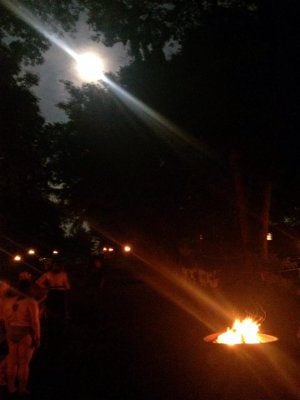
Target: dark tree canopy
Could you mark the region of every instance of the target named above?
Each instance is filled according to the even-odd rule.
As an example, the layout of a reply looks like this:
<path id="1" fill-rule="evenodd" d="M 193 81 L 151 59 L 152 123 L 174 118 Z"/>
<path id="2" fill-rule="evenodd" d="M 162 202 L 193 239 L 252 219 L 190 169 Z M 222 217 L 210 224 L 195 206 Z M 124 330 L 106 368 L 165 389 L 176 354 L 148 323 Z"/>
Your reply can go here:
<path id="1" fill-rule="evenodd" d="M 238 14 L 253 13 L 256 9 L 256 1 L 249 2 L 241 0 L 221 1 L 210 0 L 206 1 L 188 1 L 176 0 L 163 2 L 159 2 L 151 0 L 141 1 L 135 0 L 125 1 L 121 0 L 96 2 L 91 0 L 85 0 L 84 3 L 88 13 L 88 21 L 99 34 L 95 37 L 109 45 L 119 41 L 130 44 L 132 54 L 138 58 L 147 59 L 153 51 L 162 51 L 166 43 L 174 40 L 179 43 L 183 43 L 188 32 L 199 28 L 208 19 L 214 19 L 219 12 L 225 19 L 227 14 L 233 11 Z"/>
<path id="2" fill-rule="evenodd" d="M 53 32 L 59 35 L 64 31 L 73 31 L 78 18 L 81 7 L 76 2 L 71 0 L 61 1 L 45 1 L 25 0 L 21 2 L 17 2 L 6 0 L 0 2 L 0 39 L 6 43 L 13 56 L 15 61 L 19 62 L 22 61 L 28 64 L 32 64 L 41 63 L 43 59 L 43 54 L 50 46 L 49 40 L 40 32 L 34 27 L 35 25 Z"/>
<path id="3" fill-rule="evenodd" d="M 210 147 L 214 159 L 206 163 L 218 162 L 219 166 L 215 171 L 211 167 L 206 177 L 201 174 L 201 162 L 191 168 L 189 163 L 178 162 L 173 159 L 171 168 L 182 176 L 176 182 L 178 192 L 182 194 L 173 215 L 178 214 L 183 200 L 193 194 L 194 205 L 198 200 L 198 208 L 208 210 L 212 223 L 214 211 L 223 209 L 223 203 L 228 204 L 233 211 L 223 218 L 224 224 L 221 235 L 239 220 L 246 251 L 263 255 L 266 250 L 266 234 L 269 229 L 270 219 L 271 189 L 282 185 L 281 172 L 289 157 L 296 159 L 285 151 L 298 143 L 295 137 L 297 122 L 295 115 L 295 95 L 293 81 L 297 64 L 294 55 L 296 46 L 294 9 L 289 5 L 278 2 L 209 1 L 203 2 L 173 2 L 162 4 L 155 2 L 86 2 L 90 22 L 99 33 L 99 38 L 110 44 L 120 40 L 130 45 L 135 61 L 121 72 L 120 80 L 129 91 L 168 117 L 192 135 L 202 140 Z M 178 42 L 178 54 L 167 62 L 161 50 L 170 38 Z M 72 101 L 69 105 L 74 110 L 71 119 L 77 129 L 83 126 L 76 116 L 78 104 Z M 213 200 L 208 208 L 203 200 L 205 191 Z M 97 100 L 89 101 L 89 106 L 85 108 L 87 118 Z M 232 193 L 236 187 L 237 207 L 235 213 Z M 157 186 L 156 197 L 161 201 L 162 188 Z M 185 193 L 186 183 L 193 181 L 192 187 L 188 184 L 190 193 Z M 107 123 L 97 118 L 98 124 L 107 128 Z M 112 118 L 111 133 L 114 129 L 116 118 Z M 274 206 L 274 220 L 279 217 Z M 163 175 L 162 182 L 171 182 Z M 76 92 L 76 100 L 80 100 L 80 94 Z M 81 98 L 82 104 L 86 104 L 86 98 Z M 152 175 L 147 181 L 155 181 Z M 115 210 L 121 207 L 115 204 Z M 222 216 L 218 221 L 221 226 Z M 201 212 L 196 213 L 200 219 Z"/>
<path id="4" fill-rule="evenodd" d="M 32 126 L 34 133 L 26 143 L 34 149 L 43 152 L 41 168 L 33 167 L 35 157 L 30 157 L 30 164 L 42 178 L 44 172 L 52 182 L 63 186 L 59 193 L 73 215 L 125 229 L 134 220 L 136 225 L 153 229 L 153 237 L 161 230 L 171 243 L 186 235 L 195 236 L 201 231 L 230 240 L 225 234 L 230 230 L 237 249 L 238 223 L 246 254 L 254 253 L 261 259 L 266 257 L 266 235 L 271 221 L 279 221 L 287 214 L 294 213 L 298 201 L 293 188 L 300 178 L 292 173 L 297 163 L 297 130 L 299 126 L 296 84 L 297 58 L 297 2 L 227 0 L 186 1 L 178 0 L 162 3 L 154 1 L 43 1 L 38 8 L 34 1 L 25 1 L 24 5 L 37 17 L 60 30 L 73 30 L 81 10 L 87 15 L 88 22 L 95 30 L 95 39 L 110 45 L 120 41 L 129 46 L 133 62 L 119 73 L 118 83 L 200 141 L 198 148 L 170 147 L 164 131 L 132 114 L 110 91 L 109 87 L 97 88 L 91 85 L 76 88 L 69 84 L 70 101 L 62 106 L 69 118 L 69 122 L 46 127 L 46 138 L 43 143 L 34 136 L 45 128 L 38 114 L 36 101 L 27 89 L 35 80 L 32 75 L 16 78 L 21 60 L 40 63 L 42 54 L 49 44 L 43 37 L 6 10 L 2 15 L 1 39 L 10 35 L 10 40 L 2 44 L 4 54 L 8 54 L 8 81 L 12 82 L 11 99 L 15 96 L 13 90 L 20 90 L 24 97 L 28 96 L 29 117 L 23 127 Z M 173 45 L 176 55 L 165 54 L 166 48 Z M 294 180 L 291 186 L 288 181 L 292 175 Z"/>
<path id="5" fill-rule="evenodd" d="M 50 246 L 61 236 L 60 221 L 55 205 L 49 202 L 48 176 L 45 167 L 48 155 L 46 151 L 47 146 L 44 134 L 44 119 L 40 113 L 38 100 L 31 91 L 32 86 L 38 84 L 38 78 L 34 75 L 23 70 L 22 63 L 36 63 L 41 61 L 42 54 L 48 46 L 48 42 L 31 28 L 12 14 L 1 4 L 0 53 L 0 92 L 1 96 L 0 115 L 0 188 L 1 251 L 16 250 L 17 246 L 23 247 L 35 245 Z"/>

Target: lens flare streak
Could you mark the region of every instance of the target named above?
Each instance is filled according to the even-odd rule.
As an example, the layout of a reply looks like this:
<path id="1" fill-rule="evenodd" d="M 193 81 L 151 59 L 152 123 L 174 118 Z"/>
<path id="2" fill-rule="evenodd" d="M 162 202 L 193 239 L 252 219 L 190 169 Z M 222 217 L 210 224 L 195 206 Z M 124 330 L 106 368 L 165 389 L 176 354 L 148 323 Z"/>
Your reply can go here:
<path id="1" fill-rule="evenodd" d="M 92 71 L 93 79 L 89 80 L 94 82 L 98 80 L 106 83 L 119 98 L 125 102 L 127 106 L 131 108 L 134 112 L 139 114 L 145 122 L 151 122 L 151 127 L 153 128 L 157 127 L 164 131 L 162 138 L 175 148 L 176 139 L 180 145 L 186 145 L 191 149 L 198 151 L 205 152 L 207 155 L 209 152 L 205 145 L 199 141 L 199 139 L 196 140 L 165 117 L 154 110 L 143 102 L 132 95 L 111 80 L 103 74 L 103 71 L 94 71 L 97 67 L 93 66 Z M 31 12 L 23 6 L 19 5 L 7 0 L 0 0 L 1 3 L 9 10 L 22 20 L 41 34 L 52 43 L 59 47 L 77 62 L 77 69 L 82 60 L 83 55 L 78 53 L 71 48 L 62 40 L 57 35 L 48 32 Z M 90 71 L 92 66 L 88 66 Z M 182 153 L 182 147 L 179 152 Z"/>
<path id="2" fill-rule="evenodd" d="M 168 119 L 131 94 L 111 80 L 107 76 L 103 75 L 102 81 L 107 84 L 112 91 L 136 113 L 141 115 L 145 121 L 145 116 L 149 118 L 152 123 L 157 124 L 159 128 L 163 128 L 164 132 L 164 135 L 169 135 L 170 142 L 172 142 L 176 139 L 181 143 L 189 146 L 197 150 L 206 151 L 207 153 L 207 150 L 203 144 L 200 145 L 200 142 L 189 135 Z"/>
<path id="3" fill-rule="evenodd" d="M 47 31 L 42 25 L 33 15 L 30 11 L 23 6 L 19 4 L 15 4 L 7 0 L 0 0 L 3 5 L 15 15 L 37 31 L 41 34 L 52 43 L 59 47 L 75 60 L 79 59 L 78 58 L 78 54 L 68 46 L 56 35 Z"/>

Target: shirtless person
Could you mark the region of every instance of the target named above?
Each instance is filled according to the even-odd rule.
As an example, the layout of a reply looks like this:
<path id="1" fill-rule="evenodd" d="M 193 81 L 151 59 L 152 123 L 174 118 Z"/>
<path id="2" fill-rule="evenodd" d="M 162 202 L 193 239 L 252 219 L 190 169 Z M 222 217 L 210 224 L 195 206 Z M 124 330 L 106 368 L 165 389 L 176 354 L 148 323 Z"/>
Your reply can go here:
<path id="1" fill-rule="evenodd" d="M 63 266 L 59 260 L 53 262 L 52 269 L 44 273 L 41 277 L 36 280 L 36 284 L 45 289 L 47 292 L 45 303 L 45 316 L 44 320 L 45 328 L 44 332 L 45 332 L 49 349 L 54 349 L 51 352 L 53 356 L 54 350 L 59 353 L 58 349 L 60 349 L 64 342 L 63 340 L 65 332 L 67 319 L 67 294 L 70 288 L 70 285 L 67 273 L 64 271 Z"/>
<path id="2" fill-rule="evenodd" d="M 0 280 L 0 386 L 2 386 L 6 385 L 6 357 L 8 353 L 8 348 L 6 338 L 5 328 L 3 316 L 3 305 L 6 299 L 6 295 L 10 287 L 8 281 L 4 280 Z"/>
<path id="3" fill-rule="evenodd" d="M 29 375 L 29 366 L 34 350 L 40 345 L 40 331 L 39 310 L 37 301 L 30 296 L 31 285 L 29 281 L 20 281 L 18 285 L 18 289 L 15 296 L 7 299 L 3 305 L 3 313 L 9 350 L 7 358 L 7 370 L 8 392 L 12 394 L 18 391 L 21 395 L 28 394 L 27 387 Z M 17 381 L 19 387 L 17 388 Z"/>

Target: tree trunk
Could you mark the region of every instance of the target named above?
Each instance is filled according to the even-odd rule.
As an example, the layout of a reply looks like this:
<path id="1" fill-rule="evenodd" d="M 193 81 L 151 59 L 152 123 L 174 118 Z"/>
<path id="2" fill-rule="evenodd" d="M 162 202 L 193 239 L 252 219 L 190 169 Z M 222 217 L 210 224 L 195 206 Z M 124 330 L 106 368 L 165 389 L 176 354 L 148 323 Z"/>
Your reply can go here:
<path id="1" fill-rule="evenodd" d="M 251 267 L 251 239 L 249 222 L 248 215 L 248 206 L 245 183 L 241 171 L 239 164 L 238 157 L 236 153 L 232 153 L 230 160 L 230 165 L 232 170 L 234 182 L 236 199 L 237 212 L 243 248 L 243 255 L 244 263 L 247 268 Z"/>
<path id="2" fill-rule="evenodd" d="M 257 174 L 254 191 L 247 185 L 243 173 L 243 169 L 240 163 L 240 160 L 236 153 L 232 153 L 230 160 L 230 165 L 232 170 L 235 188 L 237 212 L 243 248 L 243 253 L 244 265 L 246 269 L 254 271 L 263 268 L 266 264 L 268 260 L 268 248 L 269 244 L 267 240 L 267 236 L 269 229 L 270 208 L 271 200 L 271 188 L 272 190 L 271 180 L 261 175 Z"/>
<path id="3" fill-rule="evenodd" d="M 263 264 L 266 264 L 268 261 L 268 250 L 269 243 L 267 239 L 267 235 L 269 231 L 270 213 L 271 196 L 271 192 L 272 186 L 270 181 L 265 180 L 261 188 L 261 192 L 259 197 L 260 203 L 260 208 L 258 216 L 257 215 L 258 220 L 256 244 L 256 248 L 259 261 Z"/>

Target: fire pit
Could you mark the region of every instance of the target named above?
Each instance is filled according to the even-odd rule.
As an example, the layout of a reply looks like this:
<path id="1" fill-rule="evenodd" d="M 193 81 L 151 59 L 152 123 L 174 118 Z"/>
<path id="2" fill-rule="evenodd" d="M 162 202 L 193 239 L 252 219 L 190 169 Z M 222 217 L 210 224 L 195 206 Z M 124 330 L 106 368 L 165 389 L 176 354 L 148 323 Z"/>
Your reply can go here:
<path id="1" fill-rule="evenodd" d="M 241 321 L 237 318 L 235 321 L 232 328 L 227 328 L 227 331 L 222 333 L 214 333 L 209 335 L 204 338 L 204 341 L 211 343 L 221 344 L 225 344 L 229 346 L 248 344 L 260 344 L 273 342 L 278 340 L 277 337 L 261 333 L 259 331 L 260 324 L 249 317 Z"/>
<path id="2" fill-rule="evenodd" d="M 268 393 L 273 391 L 273 383 L 275 388 L 273 369 L 269 365 L 274 353 L 274 344 L 279 338 L 259 332 L 260 328 L 260 323 L 249 317 L 242 320 L 236 319 L 231 328 L 219 333 L 214 333 L 204 337 L 204 341 L 211 345 L 205 347 L 205 364 L 209 370 L 214 372 L 207 375 L 207 381 L 211 391 L 210 398 L 243 399 L 250 399 L 267 398 Z"/>

